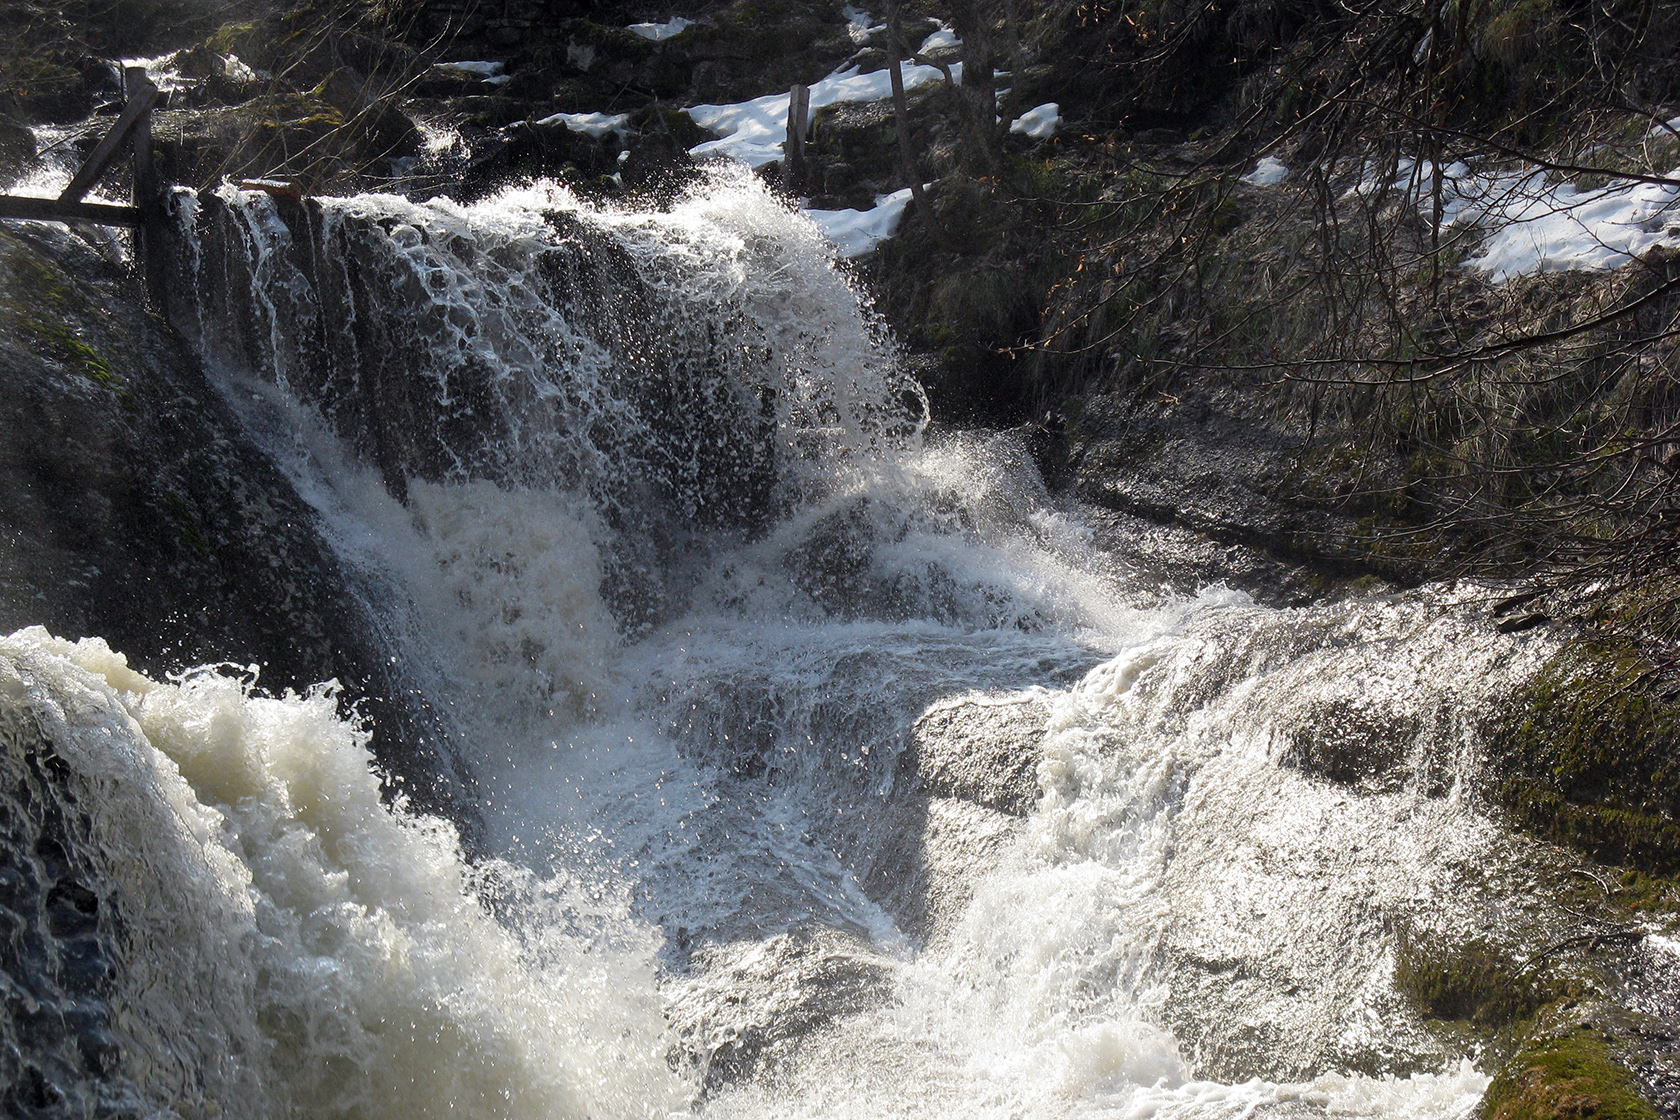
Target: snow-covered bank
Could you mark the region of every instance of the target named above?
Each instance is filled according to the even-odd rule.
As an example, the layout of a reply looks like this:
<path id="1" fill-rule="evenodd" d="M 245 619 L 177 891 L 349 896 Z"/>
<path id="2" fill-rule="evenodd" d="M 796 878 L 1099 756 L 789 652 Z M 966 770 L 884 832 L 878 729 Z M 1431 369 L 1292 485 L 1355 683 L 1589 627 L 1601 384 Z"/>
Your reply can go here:
<path id="1" fill-rule="evenodd" d="M 790 96 L 784 92 L 733 104 L 693 106 L 686 110 L 696 123 L 721 137 L 690 148 L 690 155 L 697 159 L 722 154 L 756 168 L 783 159 Z M 810 112 L 842 102 L 866 102 L 883 100 L 891 96 L 890 72 L 885 69 L 863 74 L 854 66 L 835 72 L 810 86 Z M 906 63 L 902 68 L 905 89 L 914 89 L 943 75 L 935 66 Z M 960 81 L 962 65 L 959 61 L 950 66 L 953 79 Z"/>
<path id="2" fill-rule="evenodd" d="M 1652 179 L 1614 179 L 1600 187 L 1588 188 L 1556 179 L 1543 170 L 1475 170 L 1462 161 L 1441 167 L 1441 229 L 1462 231 L 1480 238 L 1464 263 L 1498 283 L 1520 276 L 1544 272 L 1618 269 L 1655 248 L 1680 247 L 1680 167 Z M 1389 188 L 1409 193 L 1421 208 L 1429 208 L 1436 168 L 1429 161 L 1400 160 Z M 1367 194 L 1376 189 L 1377 181 L 1368 174 L 1356 190 Z"/>

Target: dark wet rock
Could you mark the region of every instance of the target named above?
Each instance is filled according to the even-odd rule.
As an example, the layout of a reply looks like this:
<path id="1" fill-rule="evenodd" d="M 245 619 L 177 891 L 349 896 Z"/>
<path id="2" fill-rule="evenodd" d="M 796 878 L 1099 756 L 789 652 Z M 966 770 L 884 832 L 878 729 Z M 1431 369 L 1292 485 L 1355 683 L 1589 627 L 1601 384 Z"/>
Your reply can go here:
<path id="1" fill-rule="evenodd" d="M 1044 701 L 1033 696 L 972 697 L 935 703 L 912 725 L 909 747 L 901 759 L 902 787 L 884 810 L 873 860 L 862 877 L 865 893 L 893 914 L 901 930 L 920 941 L 935 937 L 966 907 L 975 880 L 994 864 L 1022 818 L 1039 799 L 1037 771 L 1048 712 Z"/>
<path id="2" fill-rule="evenodd" d="M 899 799 L 882 817 L 881 833 L 892 840 L 879 844 L 874 861 L 862 880 L 865 893 L 892 915 L 900 931 L 919 942 L 935 941 L 965 911 L 977 879 L 996 865 L 1021 822 L 1014 816 L 963 799 L 908 795 Z"/>
<path id="3" fill-rule="evenodd" d="M 0 632 L 38 623 L 63 637 L 103 636 L 150 676 L 211 660 L 260 664 L 265 687 L 301 689 L 336 676 L 374 721 L 373 753 L 388 775 L 403 777 L 417 805 L 447 811 L 471 833 L 473 817 L 459 799 L 465 775 L 454 770 L 446 725 L 417 701 L 370 644 L 374 627 L 317 530 L 314 514 L 268 459 L 253 447 L 180 338 L 140 303 L 136 283 L 72 237 L 38 227 L 31 233 L 0 232 Z"/>
<path id="4" fill-rule="evenodd" d="M 9 1116 L 53 1118 L 92 1115 L 96 1102 L 125 1100 L 138 1105 L 133 1086 L 121 1073 L 121 1049 L 113 1032 L 112 982 L 121 961 L 122 918 L 100 895 L 101 872 L 94 859 L 84 794 L 25 702 L 0 689 L 0 891 L 0 1039 L 0 1111 Z"/>
<path id="5" fill-rule="evenodd" d="M 1386 709 L 1380 698 L 1351 695 L 1328 698 L 1312 705 L 1281 731 L 1280 765 L 1368 792 L 1396 787 L 1412 776 L 1411 752 L 1425 726 L 1416 713 Z M 1446 792 L 1440 782 L 1430 786 L 1436 796 Z"/>
<path id="6" fill-rule="evenodd" d="M 1546 614 L 1538 612 L 1520 612 L 1498 620 L 1495 624 L 1495 629 L 1501 633 L 1517 633 L 1546 624 L 1552 620 Z"/>
<path id="7" fill-rule="evenodd" d="M 411 119 L 391 106 L 379 103 L 358 106 L 351 91 L 340 86 L 341 105 L 320 94 L 266 94 L 230 107 L 195 110 L 167 110 L 157 114 L 154 126 L 160 173 L 167 181 L 211 189 L 224 178 L 281 178 L 298 182 L 306 191 L 317 193 L 369 183 L 369 172 L 390 174 L 391 161 L 417 154 L 421 137 Z"/>
<path id="8" fill-rule="evenodd" d="M 0 116 L 0 186 L 6 186 L 15 181 L 30 169 L 36 156 L 36 146 L 33 133 L 27 127 L 7 117 Z"/>
<path id="9" fill-rule="evenodd" d="M 462 184 L 468 195 L 488 192 L 517 176 L 555 178 L 581 187 L 618 172 L 622 165 L 619 155 L 625 151 L 625 135 L 609 130 L 599 137 L 574 129 L 561 122 L 526 121 L 520 119 L 496 131 L 471 138 Z"/>
<path id="10" fill-rule="evenodd" d="M 1285 560 L 1248 545 L 1219 541 L 1208 534 L 1179 525 L 1119 511 L 1086 507 L 1081 514 L 1093 531 L 1093 545 L 1135 574 L 1141 586 L 1155 586 L 1175 595 L 1192 596 L 1216 584 L 1241 591 L 1263 605 L 1302 606 L 1344 594 L 1368 592 L 1382 583 L 1370 577 L 1339 578 L 1299 563 Z"/>
<path id="11" fill-rule="evenodd" d="M 1370 533 L 1378 514 L 1361 503 L 1361 494 L 1377 489 L 1383 462 L 1342 460 L 1285 423 L 1268 421 L 1254 399 L 1232 389 L 1216 393 L 1193 393 L 1146 404 L 1119 395 L 1089 399 L 1068 426 L 1066 464 L 1049 464 L 1076 497 L 1098 507 L 1192 530 L 1218 543 L 1252 548 L 1270 557 L 1344 577 L 1373 574 L 1405 584 L 1418 583 L 1433 570 L 1427 545 L 1416 555 L 1371 549 Z"/>

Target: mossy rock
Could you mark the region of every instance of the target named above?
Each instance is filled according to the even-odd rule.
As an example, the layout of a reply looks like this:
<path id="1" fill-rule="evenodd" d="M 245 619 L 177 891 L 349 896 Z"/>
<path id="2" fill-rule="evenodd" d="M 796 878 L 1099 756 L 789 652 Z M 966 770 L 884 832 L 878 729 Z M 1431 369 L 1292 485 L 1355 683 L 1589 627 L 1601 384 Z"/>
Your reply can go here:
<path id="1" fill-rule="evenodd" d="M 1459 945 L 1444 944 L 1426 931 L 1403 929 L 1397 939 L 1395 986 L 1428 1018 L 1451 1022 L 1463 1022 L 1482 1030 L 1496 1030 L 1533 1016 L 1552 997 L 1506 951 L 1478 939 Z"/>
<path id="2" fill-rule="evenodd" d="M 713 138 L 712 134 L 695 123 L 690 115 L 681 109 L 656 103 L 647 106 L 631 114 L 630 124 L 642 137 L 658 137 L 667 140 L 669 144 L 684 151 Z"/>
<path id="3" fill-rule="evenodd" d="M 377 169 L 381 160 L 415 154 L 420 148 L 419 132 L 409 118 L 384 101 L 357 108 L 348 98 L 343 109 L 324 95 L 339 95 L 326 83 L 309 93 L 274 93 L 256 97 L 236 107 L 159 115 L 157 149 L 164 175 L 171 181 L 206 188 L 225 177 L 276 177 L 293 179 L 311 194 L 356 185 L 362 176 Z"/>
<path id="4" fill-rule="evenodd" d="M 101 102 L 120 100 L 120 85 L 114 70 L 102 60 L 64 49 L 48 49 L 37 54 L 0 56 L 0 110 L 26 123 L 73 123 L 88 117 Z"/>
<path id="5" fill-rule="evenodd" d="M 822 196 L 824 206 L 831 201 L 844 201 L 846 205 L 864 209 L 872 204 L 871 197 L 889 183 L 898 184 L 900 159 L 896 118 L 890 101 L 843 103 L 819 110 L 815 116 L 807 149 L 810 168 L 819 181 L 816 194 Z"/>
<path id="6" fill-rule="evenodd" d="M 1680 703 L 1640 645 L 1623 637 L 1595 635 L 1576 640 L 1558 652 L 1513 700 L 1497 721 L 1489 740 L 1499 778 L 1493 794 L 1523 828 L 1603 862 L 1623 864 L 1656 874 L 1680 872 L 1680 753 Z"/>
<path id="7" fill-rule="evenodd" d="M 220 55 L 238 54 L 247 60 L 255 55 L 259 25 L 252 21 L 225 22 L 207 37 L 205 44 L 209 49 Z"/>
<path id="8" fill-rule="evenodd" d="M 1529 1045 L 1508 1062 L 1488 1088 L 1482 1104 L 1482 1120 L 1657 1120 L 1657 1112 L 1637 1091 L 1633 1076 L 1613 1055 L 1604 1036 L 1588 1028 L 1577 1028 L 1573 1032 Z"/>
<path id="9" fill-rule="evenodd" d="M 786 89 L 794 82 L 814 83 L 856 51 L 836 10 L 794 0 L 738 0 L 667 43 L 668 52 L 692 65 L 693 96 L 702 101 L 723 102 L 761 95 L 766 89 Z"/>
<path id="10" fill-rule="evenodd" d="M 79 376 L 121 398 L 127 391 L 117 367 L 132 364 L 133 355 L 116 353 L 111 339 L 97 336 L 77 324 L 77 295 L 59 273 L 49 268 L 33 255 L 10 246 L 0 260 L 0 274 L 5 280 L 5 295 L 0 298 L 0 326 L 31 352 L 73 376 Z"/>

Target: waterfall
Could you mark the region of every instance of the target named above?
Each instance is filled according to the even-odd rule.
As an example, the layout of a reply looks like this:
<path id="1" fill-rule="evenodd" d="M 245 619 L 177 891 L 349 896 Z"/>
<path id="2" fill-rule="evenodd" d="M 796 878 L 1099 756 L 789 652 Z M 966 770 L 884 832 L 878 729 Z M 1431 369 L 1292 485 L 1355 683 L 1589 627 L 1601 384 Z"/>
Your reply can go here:
<path id="1" fill-rule="evenodd" d="M 23 1029 L 2 1039 L 31 1070 L 40 1112 L 196 1117 L 975 1116 L 1469 1116 L 1486 1075 L 1429 1032 L 1393 988 L 1398 927 L 1472 921 L 1529 853 L 1475 810 L 1481 711 L 1545 657 L 1545 638 L 1496 635 L 1447 588 L 1280 610 L 1221 586 L 1178 597 L 1101 548 L 1080 510 L 1050 496 L 1014 435 L 932 431 L 920 391 L 816 231 L 744 173 L 718 173 L 666 211 L 591 205 L 544 181 L 471 205 L 380 196 L 293 202 L 227 188 L 188 207 L 187 276 L 174 308 L 245 427 L 312 509 L 404 678 L 446 724 L 450 768 L 469 773 L 483 849 L 464 855 L 452 824 L 380 800 L 362 720 L 329 685 L 274 697 L 250 668 L 210 665 L 161 682 L 139 675 L 103 643 L 25 630 L 0 643 L 7 842 L 20 856 L 5 905 L 28 920 L 6 941 L 8 975 L 37 977 Z"/>

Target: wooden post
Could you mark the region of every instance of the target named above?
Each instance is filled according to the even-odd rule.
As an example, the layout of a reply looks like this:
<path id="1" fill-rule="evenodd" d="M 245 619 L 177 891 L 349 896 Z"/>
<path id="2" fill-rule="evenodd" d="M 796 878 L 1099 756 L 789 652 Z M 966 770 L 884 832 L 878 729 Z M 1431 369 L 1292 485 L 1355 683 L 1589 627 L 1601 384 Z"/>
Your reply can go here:
<path id="1" fill-rule="evenodd" d="M 132 67 L 125 70 L 125 105 L 115 124 L 98 143 L 58 198 L 66 203 L 79 203 L 103 175 L 124 144 L 142 127 L 149 129 L 149 113 L 161 95 L 145 76 L 143 68 Z M 128 75 L 137 70 L 143 86 L 132 85 Z"/>
<path id="2" fill-rule="evenodd" d="M 166 236 L 167 206 L 163 186 L 157 173 L 152 140 L 150 110 L 159 93 L 142 66 L 124 67 L 126 103 L 145 105 L 133 129 L 131 159 L 133 204 L 138 212 L 140 221 L 135 237 L 135 255 L 148 291 L 161 309 L 165 306 L 166 284 Z"/>
<path id="3" fill-rule="evenodd" d="M 807 177 L 806 160 L 804 148 L 809 122 L 809 88 L 803 84 L 795 84 L 790 91 L 790 95 L 784 165 L 784 189 L 791 194 L 801 194 Z"/>
<path id="4" fill-rule="evenodd" d="M 165 285 L 164 237 L 167 220 L 167 200 L 154 163 L 149 115 L 162 96 L 141 67 L 127 67 L 125 71 L 125 104 L 117 120 L 101 139 L 57 199 L 0 195 L 0 219 L 79 222 L 135 228 L 135 256 L 146 280 L 148 292 L 161 308 Z M 133 182 L 133 206 L 83 202 L 83 198 L 98 183 L 126 143 L 130 147 Z"/>

